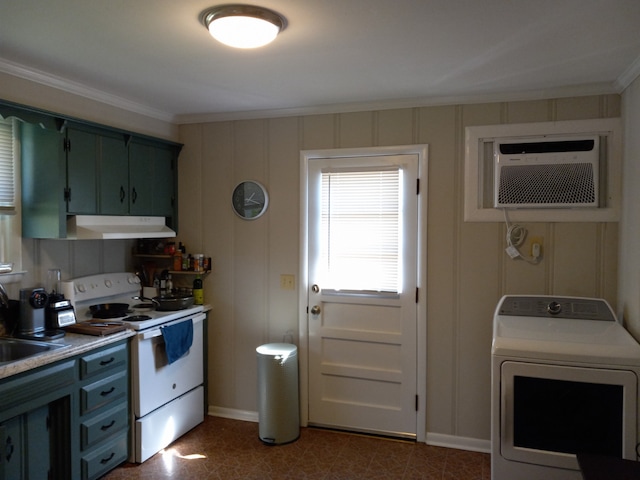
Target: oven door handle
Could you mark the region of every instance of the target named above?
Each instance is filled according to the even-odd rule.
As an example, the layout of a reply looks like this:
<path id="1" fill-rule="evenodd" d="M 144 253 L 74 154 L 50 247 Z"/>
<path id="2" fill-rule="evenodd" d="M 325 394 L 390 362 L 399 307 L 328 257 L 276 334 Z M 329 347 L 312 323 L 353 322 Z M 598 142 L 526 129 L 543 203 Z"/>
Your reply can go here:
<path id="1" fill-rule="evenodd" d="M 162 335 L 161 329 L 162 325 L 156 327 L 140 333 L 140 338 L 143 340 L 147 340 L 152 338 L 157 337 Z M 206 314 L 202 313 L 195 315 L 192 319 L 194 325 L 206 319 Z M 175 324 L 189 319 L 182 319 L 175 322 L 170 322 L 167 324 Z"/>

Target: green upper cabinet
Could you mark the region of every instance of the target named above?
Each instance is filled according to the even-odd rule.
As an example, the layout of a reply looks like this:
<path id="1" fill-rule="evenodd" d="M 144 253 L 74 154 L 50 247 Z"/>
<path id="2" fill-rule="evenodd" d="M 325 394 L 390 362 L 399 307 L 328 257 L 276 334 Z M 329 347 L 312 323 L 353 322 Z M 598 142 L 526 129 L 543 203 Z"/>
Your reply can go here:
<path id="1" fill-rule="evenodd" d="M 97 157 L 99 149 L 99 135 L 93 132 L 82 130 L 71 126 L 66 131 L 64 146 L 66 157 L 67 189 L 67 214 L 95 214 L 97 210 Z"/>
<path id="2" fill-rule="evenodd" d="M 56 130 L 46 129 L 34 124 L 22 123 L 20 127 L 22 208 L 22 233 L 25 238 L 66 238 L 66 190 L 67 186 L 66 169 L 66 157 L 63 146 L 65 137 Z"/>
<path id="3" fill-rule="evenodd" d="M 174 146 L 165 144 L 145 142 L 133 139 L 129 149 L 129 174 L 131 190 L 131 213 L 135 215 L 147 215 L 167 217 L 169 225 L 174 227 L 176 207 L 177 187 L 176 169 L 177 151 Z"/>
<path id="4" fill-rule="evenodd" d="M 165 217 L 167 226 L 177 231 L 177 159 L 182 145 L 175 143 L 40 111 L 0 101 L 0 115 L 20 118 L 22 181 L 22 217 L 23 236 L 29 238 L 67 238 L 67 217 L 74 215 L 128 215 Z"/>
<path id="5" fill-rule="evenodd" d="M 127 215 L 129 211 L 129 179 L 128 136 L 122 135 L 108 136 L 103 134 L 100 139 L 99 170 L 99 213 L 107 215 Z"/>

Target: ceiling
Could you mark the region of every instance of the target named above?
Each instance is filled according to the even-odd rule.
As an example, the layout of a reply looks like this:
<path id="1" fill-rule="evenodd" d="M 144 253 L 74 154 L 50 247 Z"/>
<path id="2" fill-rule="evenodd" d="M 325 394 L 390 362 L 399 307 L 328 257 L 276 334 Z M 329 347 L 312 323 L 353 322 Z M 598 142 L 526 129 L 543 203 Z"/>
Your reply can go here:
<path id="1" fill-rule="evenodd" d="M 621 92 L 640 72 L 640 0 L 262 0 L 258 3 L 285 16 L 289 24 L 272 45 L 254 50 L 235 50 L 215 42 L 200 21 L 201 11 L 220 3 L 210 0 L 0 0 L 0 71 L 16 75 L 182 124 L 204 118 L 217 119 L 275 113 L 350 110 L 489 99 L 493 100 Z"/>

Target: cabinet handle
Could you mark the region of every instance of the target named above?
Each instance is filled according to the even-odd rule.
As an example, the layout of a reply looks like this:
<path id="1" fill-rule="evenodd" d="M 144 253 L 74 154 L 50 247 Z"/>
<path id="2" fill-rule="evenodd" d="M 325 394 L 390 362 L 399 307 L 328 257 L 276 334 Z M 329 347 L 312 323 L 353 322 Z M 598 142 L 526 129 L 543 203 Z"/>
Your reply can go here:
<path id="1" fill-rule="evenodd" d="M 115 357 L 112 357 L 108 360 L 104 360 L 100 362 L 101 367 L 102 366 L 105 366 L 111 364 L 115 359 Z"/>
<path id="2" fill-rule="evenodd" d="M 125 198 L 126 193 L 122 185 L 120 188 L 120 201 L 122 204 Z"/>
<path id="3" fill-rule="evenodd" d="M 107 391 L 103 391 L 99 394 L 104 397 L 108 395 L 114 392 L 112 391 L 115 391 L 115 387 L 113 386 Z"/>
<path id="4" fill-rule="evenodd" d="M 100 460 L 100 463 L 104 465 L 105 464 L 112 460 L 115 455 L 115 452 L 112 452 L 110 456 L 108 458 L 104 458 Z"/>
<path id="5" fill-rule="evenodd" d="M 112 420 L 109 425 L 104 425 L 100 427 L 102 431 L 105 431 L 109 429 L 115 424 L 115 420 Z"/>
<path id="6" fill-rule="evenodd" d="M 7 463 L 11 461 L 11 458 L 13 455 L 15 447 L 14 448 L 13 442 L 11 436 L 8 436 L 6 440 L 5 452 L 5 456 Z"/>
<path id="7" fill-rule="evenodd" d="M 135 188 L 135 186 L 132 190 L 132 203 L 135 203 L 137 199 L 137 192 Z"/>

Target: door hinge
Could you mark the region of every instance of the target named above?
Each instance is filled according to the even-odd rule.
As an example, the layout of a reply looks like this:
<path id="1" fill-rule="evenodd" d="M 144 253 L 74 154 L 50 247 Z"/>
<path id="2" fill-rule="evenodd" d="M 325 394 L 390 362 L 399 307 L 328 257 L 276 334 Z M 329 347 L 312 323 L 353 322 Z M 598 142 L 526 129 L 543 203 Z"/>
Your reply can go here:
<path id="1" fill-rule="evenodd" d="M 69 152 L 71 149 L 71 144 L 70 139 L 66 138 L 64 139 L 63 140 L 63 148 L 65 152 Z"/>
<path id="2" fill-rule="evenodd" d="M 64 190 L 64 198 L 65 202 L 69 202 L 71 198 L 71 190 L 69 187 L 65 187 Z"/>
<path id="3" fill-rule="evenodd" d="M 419 301 L 419 289 L 420 288 L 416 287 L 415 296 L 415 303 L 418 303 Z"/>
<path id="4" fill-rule="evenodd" d="M 416 179 L 416 194 L 419 195 L 420 193 L 420 179 L 418 179 L 420 178 Z"/>
<path id="5" fill-rule="evenodd" d="M 418 411 L 419 407 L 419 396 L 417 395 L 415 395 L 415 411 Z"/>

